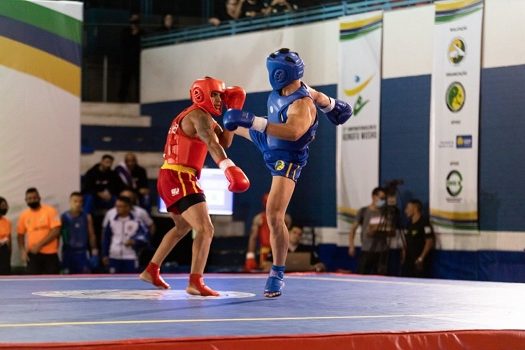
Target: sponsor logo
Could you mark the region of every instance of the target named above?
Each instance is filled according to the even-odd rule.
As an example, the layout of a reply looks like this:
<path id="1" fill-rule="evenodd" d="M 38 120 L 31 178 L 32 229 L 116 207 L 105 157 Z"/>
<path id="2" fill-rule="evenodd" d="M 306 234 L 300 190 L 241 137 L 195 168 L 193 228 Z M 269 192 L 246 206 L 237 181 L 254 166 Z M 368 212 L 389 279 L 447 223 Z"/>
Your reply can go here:
<path id="1" fill-rule="evenodd" d="M 460 111 L 463 107 L 465 102 L 466 95 L 464 87 L 461 83 L 456 81 L 456 82 L 451 83 L 447 89 L 446 94 L 446 102 L 447 106 L 450 111 L 455 113 Z"/>
<path id="2" fill-rule="evenodd" d="M 462 189 L 462 176 L 460 172 L 456 170 L 451 170 L 447 176 L 446 183 L 446 187 L 448 194 L 452 196 L 452 197 L 456 197 L 461 193 Z"/>
<path id="3" fill-rule="evenodd" d="M 353 116 L 357 116 L 363 108 L 369 101 L 364 99 L 360 94 L 364 90 L 374 77 L 373 75 L 363 82 L 359 83 L 361 80 L 360 76 L 356 75 L 354 80 L 357 85 L 353 88 L 349 89 L 344 89 L 344 92 L 346 95 L 351 97 L 359 95 L 356 100 L 353 106 Z"/>
<path id="4" fill-rule="evenodd" d="M 176 188 L 172 188 L 171 190 L 171 194 L 172 196 L 176 196 L 180 193 L 180 189 L 178 187 Z"/>
<path id="5" fill-rule="evenodd" d="M 448 58 L 449 60 L 452 64 L 457 65 L 463 60 L 466 54 L 465 45 L 465 44 L 462 38 L 457 37 L 453 39 L 448 48 Z"/>
<path id="6" fill-rule="evenodd" d="M 456 148 L 472 148 L 472 135 L 457 135 L 456 138 Z"/>
<path id="7" fill-rule="evenodd" d="M 285 162 L 281 160 L 278 160 L 275 164 L 274 169 L 278 171 L 279 171 L 283 170 L 285 166 Z"/>

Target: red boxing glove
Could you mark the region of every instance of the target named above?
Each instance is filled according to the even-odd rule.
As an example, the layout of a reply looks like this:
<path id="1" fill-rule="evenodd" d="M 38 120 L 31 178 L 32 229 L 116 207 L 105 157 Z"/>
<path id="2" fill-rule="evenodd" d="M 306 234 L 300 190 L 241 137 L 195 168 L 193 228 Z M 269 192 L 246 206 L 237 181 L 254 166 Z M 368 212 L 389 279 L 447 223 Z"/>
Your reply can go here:
<path id="1" fill-rule="evenodd" d="M 231 192 L 240 193 L 245 192 L 250 186 L 249 180 L 242 170 L 233 163 L 234 162 L 227 158 L 218 163 L 219 167 L 223 170 L 226 177 L 230 184 L 228 188 Z"/>
<path id="2" fill-rule="evenodd" d="M 242 109 L 246 98 L 246 94 L 245 90 L 241 87 L 238 86 L 226 87 L 224 94 L 223 101 L 227 109 Z"/>
<path id="3" fill-rule="evenodd" d="M 255 259 L 253 258 L 249 259 L 246 259 L 245 264 L 245 271 L 252 271 L 257 269 L 257 263 Z"/>

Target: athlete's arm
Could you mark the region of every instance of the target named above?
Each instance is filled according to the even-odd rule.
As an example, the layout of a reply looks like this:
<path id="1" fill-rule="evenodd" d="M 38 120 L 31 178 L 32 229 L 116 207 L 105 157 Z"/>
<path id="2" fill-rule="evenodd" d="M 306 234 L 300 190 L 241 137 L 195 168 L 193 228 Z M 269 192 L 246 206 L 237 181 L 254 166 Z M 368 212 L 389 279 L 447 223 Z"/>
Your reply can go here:
<path id="1" fill-rule="evenodd" d="M 214 129 L 214 131 L 218 138 L 219 142 L 219 144 L 224 148 L 229 148 L 231 145 L 233 140 L 234 132 L 232 132 L 227 130 L 223 130 L 221 126 L 217 124 Z"/>
<path id="2" fill-rule="evenodd" d="M 224 149 L 219 142 L 217 135 L 214 130 L 212 121 L 210 116 L 204 112 L 200 110 L 194 110 L 184 119 L 188 118 L 195 130 L 196 136 L 200 139 L 207 145 L 209 153 L 215 162 L 218 163 L 227 157 Z"/>

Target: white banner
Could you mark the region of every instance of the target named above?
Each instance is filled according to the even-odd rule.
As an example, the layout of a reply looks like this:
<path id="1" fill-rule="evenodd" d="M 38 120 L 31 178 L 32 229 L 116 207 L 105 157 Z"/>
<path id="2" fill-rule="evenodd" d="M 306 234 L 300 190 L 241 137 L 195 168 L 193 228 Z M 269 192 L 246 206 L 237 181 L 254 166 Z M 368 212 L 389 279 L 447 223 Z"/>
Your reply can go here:
<path id="1" fill-rule="evenodd" d="M 433 222 L 439 232 L 476 232 L 478 228 L 478 143 L 481 46 L 483 0 L 448 0 L 435 3 L 436 13 L 434 35 L 434 60 L 432 78 L 430 139 L 430 210 Z"/>
<path id="2" fill-rule="evenodd" d="M 353 115 L 347 123 L 337 129 L 337 195 L 338 217 L 338 231 L 348 233 L 349 225 L 353 220 L 359 208 L 370 203 L 372 190 L 378 186 L 379 168 L 379 132 L 380 110 L 381 59 L 382 37 L 382 25 L 383 17 L 382 10 L 368 13 L 345 17 L 340 20 L 340 74 L 338 84 L 338 98 L 346 101 L 353 106 Z"/>

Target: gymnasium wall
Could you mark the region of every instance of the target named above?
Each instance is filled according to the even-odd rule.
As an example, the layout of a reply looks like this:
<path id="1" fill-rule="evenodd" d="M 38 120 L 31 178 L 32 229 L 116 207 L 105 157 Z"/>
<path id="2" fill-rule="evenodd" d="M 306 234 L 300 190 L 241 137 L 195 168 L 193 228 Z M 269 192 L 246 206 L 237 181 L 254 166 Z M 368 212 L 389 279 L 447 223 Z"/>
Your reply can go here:
<path id="1" fill-rule="evenodd" d="M 523 251 L 525 247 L 525 218 L 521 202 L 525 195 L 523 157 L 525 124 L 523 116 L 525 91 L 525 24 L 520 14 L 525 13 L 525 3 L 518 0 L 485 0 L 482 52 L 480 121 L 479 189 L 480 233 L 465 235 L 439 235 L 435 257 L 435 273 L 437 277 L 491 280 L 525 281 Z M 338 20 L 314 24 L 157 48 L 143 51 L 142 82 L 142 112 L 152 116 L 152 124 L 166 127 L 173 116 L 188 104 L 188 88 L 193 80 L 204 75 L 216 76 L 226 81 L 228 85 L 242 85 L 249 93 L 245 108 L 264 115 L 266 98 L 269 88 L 265 66 L 265 56 L 279 47 L 289 47 L 299 52 L 307 65 L 304 81 L 332 95 L 336 94 L 338 71 Z M 380 168 L 381 183 L 391 179 L 404 179 L 400 194 L 402 204 L 412 198 L 418 198 L 428 205 L 429 127 L 434 15 L 434 5 L 428 5 L 385 12 L 383 31 L 383 77 L 381 93 Z M 350 268 L 356 263 L 346 255 L 348 235 L 335 232 L 335 128 L 322 118 L 318 136 L 311 146 L 311 161 L 304 171 L 290 207 L 290 212 L 297 221 L 318 227 L 322 256 L 331 269 Z M 270 181 L 257 150 L 243 140 L 236 140 L 229 153 L 252 179 L 253 187 L 248 193 L 236 195 L 237 217 L 248 221 L 260 208 L 260 196 L 269 186 Z"/>

